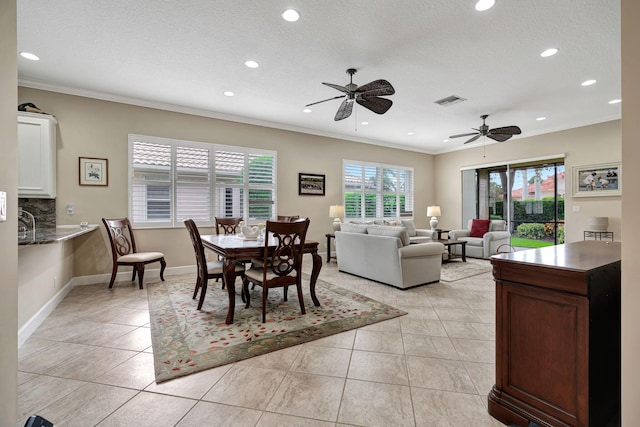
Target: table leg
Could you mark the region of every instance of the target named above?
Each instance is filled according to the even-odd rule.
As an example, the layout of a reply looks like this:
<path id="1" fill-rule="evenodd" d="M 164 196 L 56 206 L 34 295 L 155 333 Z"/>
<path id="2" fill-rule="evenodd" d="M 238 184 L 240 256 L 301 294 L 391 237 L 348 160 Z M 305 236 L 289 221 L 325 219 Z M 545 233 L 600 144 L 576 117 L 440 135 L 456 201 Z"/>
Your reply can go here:
<path id="1" fill-rule="evenodd" d="M 462 258 L 463 262 L 466 262 L 466 242 L 465 242 L 461 245 L 462 247 L 461 251 L 462 253 Z"/>
<path id="2" fill-rule="evenodd" d="M 310 291 L 311 297 L 315 306 L 320 306 L 319 301 L 316 296 L 315 291 L 316 282 L 320 272 L 322 265 L 322 261 L 321 257 L 317 252 L 313 252 L 312 255 L 313 264 L 312 271 L 310 279 Z"/>
<path id="3" fill-rule="evenodd" d="M 327 240 L 327 258 L 326 262 L 329 263 L 331 259 L 331 240 L 330 235 L 328 235 L 326 236 Z"/>
<path id="4" fill-rule="evenodd" d="M 235 261 L 224 257 L 223 266 L 224 282 L 226 286 L 228 293 L 229 304 L 228 311 L 225 323 L 228 324 L 233 324 L 235 307 Z"/>

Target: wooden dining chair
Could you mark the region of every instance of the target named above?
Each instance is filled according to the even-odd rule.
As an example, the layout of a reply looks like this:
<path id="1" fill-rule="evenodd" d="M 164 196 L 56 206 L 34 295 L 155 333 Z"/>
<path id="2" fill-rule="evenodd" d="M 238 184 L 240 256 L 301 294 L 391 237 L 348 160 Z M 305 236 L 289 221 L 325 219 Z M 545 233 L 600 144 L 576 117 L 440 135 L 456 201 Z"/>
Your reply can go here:
<path id="1" fill-rule="evenodd" d="M 192 299 L 197 297 L 198 290 L 200 290 L 200 296 L 197 309 L 201 310 L 206 294 L 208 279 L 222 279 L 224 289 L 224 268 L 223 261 L 207 261 L 204 250 L 199 231 L 195 223 L 192 219 L 185 219 L 184 223 L 189 233 L 196 257 L 197 273 L 197 279 Z M 245 267 L 241 264 L 236 264 L 235 269 L 235 277 L 243 277 L 245 273 Z M 245 297 L 243 291 L 243 302 Z"/>
<path id="2" fill-rule="evenodd" d="M 227 218 L 215 217 L 216 229 L 216 233 L 219 234 L 230 235 L 237 234 L 239 230 L 238 230 L 240 222 L 244 219 L 240 217 Z"/>
<path id="3" fill-rule="evenodd" d="M 269 288 L 284 287 L 284 300 L 287 300 L 288 287 L 294 285 L 296 286 L 299 301 L 302 314 L 306 314 L 302 292 L 302 270 L 303 248 L 310 220 L 306 219 L 289 222 L 280 222 L 266 221 L 266 236 L 270 235 L 277 243 L 273 250 L 268 249 L 270 245 L 269 238 L 265 238 L 265 242 L 261 267 L 253 266 L 245 272 L 243 280 L 243 290 L 246 300 L 246 307 L 250 307 L 250 298 L 248 286 L 249 282 L 262 287 L 262 323 L 266 322 L 266 304 Z"/>
<path id="4" fill-rule="evenodd" d="M 113 262 L 112 271 L 109 288 L 113 286 L 119 266 L 133 266 L 133 272 L 132 280 L 133 282 L 138 274 L 139 285 L 139 289 L 143 289 L 143 280 L 145 265 L 151 263 L 160 262 L 161 266 L 160 273 L 161 280 L 164 281 L 163 273 L 166 267 L 166 262 L 164 258 L 164 254 L 160 252 L 138 252 L 130 221 L 126 218 L 108 219 L 102 217 L 102 221 L 106 228 L 109 237 Z"/>

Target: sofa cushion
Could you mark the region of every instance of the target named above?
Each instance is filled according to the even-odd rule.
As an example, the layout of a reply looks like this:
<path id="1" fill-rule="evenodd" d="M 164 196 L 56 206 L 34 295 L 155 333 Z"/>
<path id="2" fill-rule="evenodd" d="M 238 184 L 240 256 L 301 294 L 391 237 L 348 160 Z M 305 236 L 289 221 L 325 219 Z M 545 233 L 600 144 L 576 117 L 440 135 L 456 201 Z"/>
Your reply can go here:
<path id="1" fill-rule="evenodd" d="M 364 224 L 346 223 L 342 223 L 340 227 L 340 231 L 347 232 L 363 234 L 367 234 L 367 228 L 368 226 Z"/>
<path id="2" fill-rule="evenodd" d="M 410 243 L 413 244 L 424 243 L 428 243 L 433 242 L 433 239 L 429 236 L 421 236 L 415 235 L 417 236 L 410 236 Z"/>
<path id="3" fill-rule="evenodd" d="M 489 231 L 506 231 L 506 221 L 504 220 L 491 220 L 490 229 Z"/>
<path id="4" fill-rule="evenodd" d="M 483 238 L 484 234 L 488 232 L 492 221 L 489 220 L 473 219 L 471 228 L 470 233 L 470 237 Z"/>
<path id="5" fill-rule="evenodd" d="M 406 227 L 408 233 L 410 237 L 413 237 L 417 235 L 417 231 L 414 220 L 401 220 L 402 226 Z"/>
<path id="6" fill-rule="evenodd" d="M 394 237 L 399 238 L 402 242 L 403 246 L 410 245 L 410 240 L 409 236 L 405 227 L 384 226 L 374 225 L 367 227 L 367 233 L 373 235 L 378 235 Z"/>
<path id="7" fill-rule="evenodd" d="M 459 239 L 459 240 L 467 242 L 467 246 L 483 247 L 483 242 L 484 244 L 483 238 L 473 237 L 463 237 Z"/>

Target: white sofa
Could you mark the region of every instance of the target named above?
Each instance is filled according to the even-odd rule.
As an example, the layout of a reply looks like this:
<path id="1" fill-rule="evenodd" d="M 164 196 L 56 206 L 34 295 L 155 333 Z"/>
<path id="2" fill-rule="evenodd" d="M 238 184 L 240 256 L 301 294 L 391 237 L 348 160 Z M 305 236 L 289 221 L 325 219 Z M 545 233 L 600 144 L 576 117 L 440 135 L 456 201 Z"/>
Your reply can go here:
<path id="1" fill-rule="evenodd" d="M 403 289 L 439 281 L 442 261 L 442 255 L 445 251 L 444 245 L 436 242 L 409 244 L 409 237 L 406 228 L 374 225 L 351 225 L 335 232 L 336 251 L 338 267 L 340 271 L 369 279 Z"/>
<path id="2" fill-rule="evenodd" d="M 452 240 L 466 241 L 466 256 L 477 258 L 482 258 L 487 259 L 497 253 L 498 248 L 502 245 L 509 245 L 510 241 L 510 234 L 507 230 L 506 220 L 491 220 L 489 230 L 483 237 L 470 237 L 473 220 L 469 220 L 466 229 L 452 230 L 448 232 L 449 239 Z M 451 248 L 453 254 L 457 255 L 461 255 L 461 245 L 452 245 Z"/>

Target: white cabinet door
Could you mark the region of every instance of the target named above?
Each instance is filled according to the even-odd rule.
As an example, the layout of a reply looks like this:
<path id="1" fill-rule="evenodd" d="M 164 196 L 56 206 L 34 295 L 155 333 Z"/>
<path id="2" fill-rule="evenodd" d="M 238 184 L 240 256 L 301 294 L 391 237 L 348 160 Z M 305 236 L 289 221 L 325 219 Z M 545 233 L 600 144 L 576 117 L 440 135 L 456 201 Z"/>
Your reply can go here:
<path id="1" fill-rule="evenodd" d="M 53 116 L 29 113 L 18 113 L 18 196 L 26 198 L 55 198 L 56 194 L 56 129 L 57 121 Z"/>

